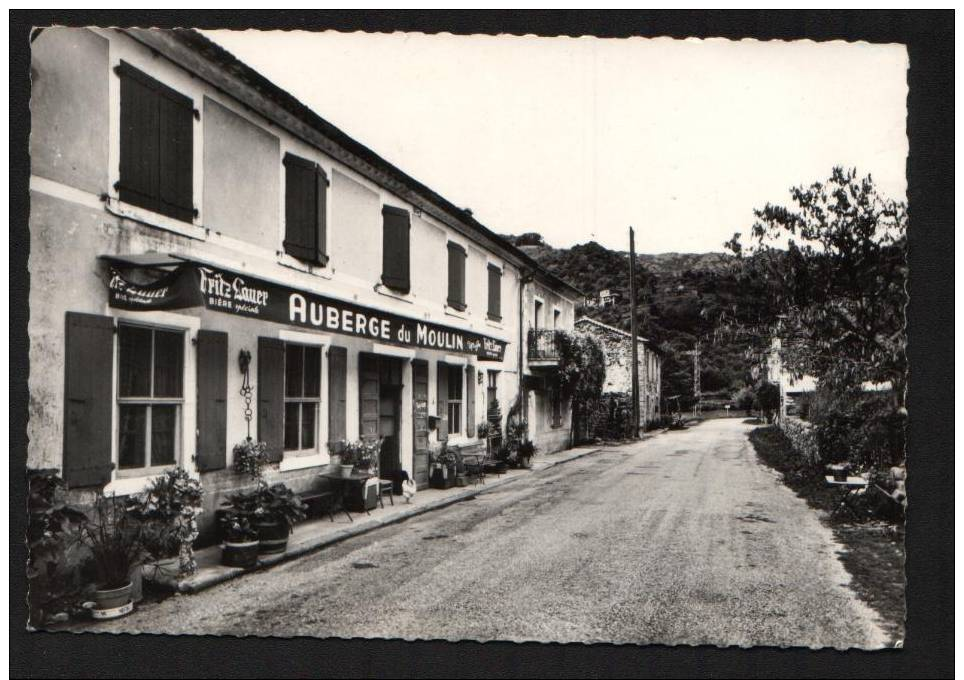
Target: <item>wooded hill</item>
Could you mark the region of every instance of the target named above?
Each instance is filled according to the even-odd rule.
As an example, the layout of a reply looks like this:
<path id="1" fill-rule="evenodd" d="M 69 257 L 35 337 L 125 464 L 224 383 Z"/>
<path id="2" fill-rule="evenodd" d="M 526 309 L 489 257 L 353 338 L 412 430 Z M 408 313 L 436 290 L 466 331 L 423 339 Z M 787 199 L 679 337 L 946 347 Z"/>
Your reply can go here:
<path id="1" fill-rule="evenodd" d="M 683 353 L 693 350 L 697 338 L 701 338 L 701 386 L 705 398 L 728 398 L 748 382 L 750 365 L 743 344 L 722 339 L 714 340 L 714 330 L 721 311 L 737 303 L 744 305 L 754 293 L 739 277 L 740 265 L 734 256 L 718 253 L 665 253 L 655 255 L 637 254 L 637 287 L 639 334 L 655 343 L 664 352 L 662 397 L 681 395 L 687 401 L 693 394 L 693 357 Z M 618 296 L 616 303 L 606 307 L 579 305 L 576 317 L 586 316 L 628 331 L 630 327 L 628 252 L 611 250 L 593 241 L 568 248 L 555 248 L 546 243 L 538 233 L 529 233 L 518 236 L 505 236 L 548 269 L 592 296 L 607 288 Z"/>

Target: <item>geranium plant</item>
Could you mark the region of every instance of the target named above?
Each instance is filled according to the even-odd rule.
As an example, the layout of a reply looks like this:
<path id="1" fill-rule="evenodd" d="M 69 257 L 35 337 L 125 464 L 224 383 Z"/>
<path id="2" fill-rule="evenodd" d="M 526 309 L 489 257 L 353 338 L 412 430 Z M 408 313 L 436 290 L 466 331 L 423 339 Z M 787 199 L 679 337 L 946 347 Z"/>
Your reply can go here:
<path id="1" fill-rule="evenodd" d="M 179 575 L 193 574 L 197 568 L 193 550 L 193 543 L 199 535 L 197 517 L 202 511 L 203 490 L 200 481 L 192 477 L 186 470 L 178 466 L 153 479 L 146 492 L 130 501 L 128 508 L 142 523 L 142 541 L 145 552 L 151 559 L 156 560 L 179 557 Z"/>
<path id="2" fill-rule="evenodd" d="M 261 479 L 264 467 L 268 464 L 267 443 L 260 441 L 256 441 L 249 437 L 234 447 L 233 452 L 235 470 L 249 476 L 253 479 Z"/>

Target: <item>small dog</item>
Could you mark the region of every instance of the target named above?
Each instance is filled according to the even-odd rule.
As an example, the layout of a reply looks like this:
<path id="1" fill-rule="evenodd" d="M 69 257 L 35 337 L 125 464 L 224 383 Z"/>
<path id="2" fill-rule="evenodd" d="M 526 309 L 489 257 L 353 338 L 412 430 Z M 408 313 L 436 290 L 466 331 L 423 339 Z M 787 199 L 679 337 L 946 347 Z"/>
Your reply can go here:
<path id="1" fill-rule="evenodd" d="M 406 501 L 406 503 L 411 503 L 414 496 L 415 496 L 417 489 L 414 479 L 406 479 L 402 481 L 402 494 Z"/>

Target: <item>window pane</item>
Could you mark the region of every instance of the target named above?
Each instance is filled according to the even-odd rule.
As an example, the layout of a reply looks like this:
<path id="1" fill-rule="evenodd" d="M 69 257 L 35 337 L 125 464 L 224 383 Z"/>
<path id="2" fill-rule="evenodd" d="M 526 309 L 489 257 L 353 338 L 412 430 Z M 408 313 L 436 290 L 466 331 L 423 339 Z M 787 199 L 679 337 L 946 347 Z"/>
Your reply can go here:
<path id="1" fill-rule="evenodd" d="M 152 331 L 148 328 L 132 325 L 122 324 L 118 326 L 119 348 L 119 395 L 123 397 L 150 397 Z"/>
<path id="2" fill-rule="evenodd" d="M 449 434 L 458 434 L 461 429 L 461 402 L 450 402 L 448 405 L 448 428 Z"/>
<path id="3" fill-rule="evenodd" d="M 290 402 L 285 404 L 284 441 L 284 450 L 297 450 L 299 447 L 299 416 L 301 404 L 298 402 Z"/>
<path id="4" fill-rule="evenodd" d="M 151 415 L 151 466 L 166 465 L 175 464 L 176 442 L 177 405 L 153 405 Z"/>
<path id="5" fill-rule="evenodd" d="M 285 354 L 285 395 L 288 397 L 300 397 L 303 393 L 303 362 L 304 358 L 303 354 L 304 346 L 293 344 L 287 344 Z"/>
<path id="6" fill-rule="evenodd" d="M 181 332 L 157 330 L 154 333 L 154 397 L 182 397 L 183 358 L 183 336 Z"/>
<path id="7" fill-rule="evenodd" d="M 306 346 L 304 349 L 304 397 L 320 397 L 321 379 L 321 351 L 319 346 L 312 347 Z"/>
<path id="8" fill-rule="evenodd" d="M 125 405 L 119 406 L 119 468 L 123 469 L 140 468 L 145 466 L 146 422 L 147 407 L 143 405 Z"/>
<path id="9" fill-rule="evenodd" d="M 462 374 L 463 370 L 461 366 L 449 366 L 448 393 L 448 398 L 451 400 L 460 400 L 462 397 L 462 389 L 463 378 Z"/>
<path id="10" fill-rule="evenodd" d="M 301 449 L 315 449 L 315 432 L 317 407 L 315 403 L 303 403 L 302 408 L 301 439 Z"/>

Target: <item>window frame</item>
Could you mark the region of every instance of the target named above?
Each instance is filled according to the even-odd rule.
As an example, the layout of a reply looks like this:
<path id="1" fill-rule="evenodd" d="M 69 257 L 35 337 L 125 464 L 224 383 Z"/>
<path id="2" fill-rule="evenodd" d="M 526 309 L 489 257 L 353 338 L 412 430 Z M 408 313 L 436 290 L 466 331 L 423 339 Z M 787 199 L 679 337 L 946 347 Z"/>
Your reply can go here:
<path id="1" fill-rule="evenodd" d="M 330 230 L 329 209 L 331 180 L 328 173 L 321 164 L 283 147 L 281 155 L 282 183 L 281 206 L 281 254 L 307 266 L 323 268 L 327 266 L 330 259 L 329 234 Z M 289 164 L 314 174 L 314 217 L 312 233 L 314 242 L 314 257 L 303 257 L 288 250 L 289 219 L 288 210 L 289 180 Z M 320 208 L 318 188 L 323 180 L 325 195 L 324 206 Z M 320 238 L 319 219 L 324 221 L 324 238 Z"/>
<path id="2" fill-rule="evenodd" d="M 324 361 L 325 355 L 324 347 L 320 345 L 289 340 L 285 339 L 284 396 L 284 409 L 282 413 L 282 429 L 286 437 L 287 431 L 287 408 L 289 403 L 301 404 L 298 410 L 298 448 L 287 448 L 288 441 L 283 441 L 283 456 L 304 456 L 316 454 L 321 450 L 320 444 L 321 428 L 320 424 L 323 386 Z M 287 354 L 290 347 L 299 347 L 302 353 L 301 374 L 301 396 L 288 396 L 288 389 Z M 318 387 L 318 397 L 309 397 L 304 395 L 304 389 L 307 363 L 305 357 L 307 348 L 319 352 L 317 383 Z M 312 405 L 314 411 L 313 446 L 309 447 L 302 447 L 303 430 L 302 423 L 305 405 Z"/>
<path id="3" fill-rule="evenodd" d="M 113 445 L 116 452 L 113 456 L 115 479 L 126 479 L 157 475 L 173 466 L 181 465 L 184 458 L 184 421 L 187 387 L 187 356 L 182 343 L 181 352 L 181 388 L 179 397 L 154 397 L 156 331 L 179 334 L 183 344 L 188 336 L 188 329 L 124 318 L 118 320 L 115 325 L 116 362 L 114 380 L 114 405 L 115 409 Z M 148 396 L 121 396 L 121 349 L 120 335 L 122 326 L 147 329 L 151 331 L 150 387 Z M 144 429 L 144 465 L 137 467 L 121 467 L 121 409 L 125 406 L 146 406 Z M 153 465 L 151 460 L 153 415 L 155 406 L 175 406 L 174 449 L 174 458 L 172 462 Z"/>
<path id="4" fill-rule="evenodd" d="M 410 212 L 406 209 L 384 203 L 381 210 L 382 220 L 382 240 L 381 244 L 382 254 L 382 262 L 379 282 L 395 294 L 403 296 L 410 295 L 413 287 L 412 283 L 411 232 L 412 225 Z M 386 264 L 392 259 L 386 246 L 390 218 L 404 218 L 405 223 L 407 248 L 404 254 L 407 260 L 407 280 L 403 284 L 400 278 L 397 278 L 386 271 Z"/>
<path id="5" fill-rule="evenodd" d="M 501 322 L 503 317 L 501 308 L 502 296 L 502 287 L 503 269 L 497 265 L 492 263 L 487 263 L 487 290 L 488 294 L 487 301 L 487 319 L 494 321 Z M 495 297 L 497 304 L 497 309 L 493 310 L 493 275 L 498 284 L 497 293 Z"/>
<path id="6" fill-rule="evenodd" d="M 463 412 L 465 401 L 465 366 L 458 364 L 445 364 L 448 372 L 448 392 L 446 401 L 447 405 L 447 425 L 449 437 L 458 437 L 462 435 Z M 459 388 L 457 398 L 452 397 L 455 385 Z M 454 411 L 452 406 L 456 407 Z"/>
<path id="7" fill-rule="evenodd" d="M 466 265 L 468 254 L 466 248 L 460 244 L 453 241 L 447 241 L 447 289 L 446 304 L 450 307 L 460 312 L 464 312 L 467 308 L 466 295 Z M 452 288 L 452 270 L 453 262 L 458 262 L 460 274 L 460 289 L 455 291 Z M 453 259 L 457 256 L 461 256 L 460 260 Z M 453 292 L 457 293 L 458 297 L 453 297 Z"/>

